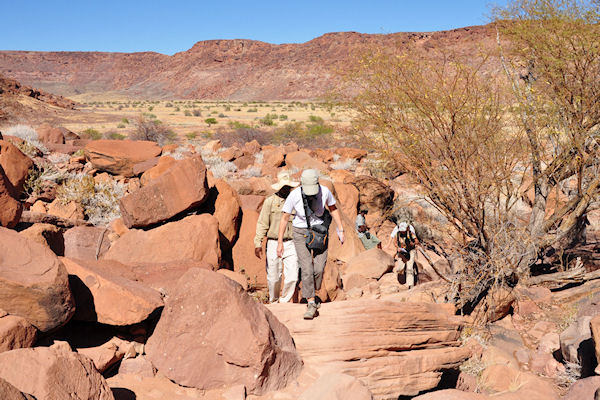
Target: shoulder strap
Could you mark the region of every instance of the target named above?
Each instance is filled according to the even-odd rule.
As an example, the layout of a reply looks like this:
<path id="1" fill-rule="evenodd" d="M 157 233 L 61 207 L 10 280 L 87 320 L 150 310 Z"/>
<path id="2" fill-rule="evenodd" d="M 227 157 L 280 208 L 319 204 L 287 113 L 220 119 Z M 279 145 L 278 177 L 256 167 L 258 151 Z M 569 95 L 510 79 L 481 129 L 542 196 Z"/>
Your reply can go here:
<path id="1" fill-rule="evenodd" d="M 310 220 L 310 216 L 309 212 L 310 208 L 308 206 L 308 202 L 306 197 L 304 193 L 302 187 L 301 189 L 301 195 L 303 203 L 304 210 L 305 212 L 305 216 L 307 224 L 308 229 L 311 229 Z"/>

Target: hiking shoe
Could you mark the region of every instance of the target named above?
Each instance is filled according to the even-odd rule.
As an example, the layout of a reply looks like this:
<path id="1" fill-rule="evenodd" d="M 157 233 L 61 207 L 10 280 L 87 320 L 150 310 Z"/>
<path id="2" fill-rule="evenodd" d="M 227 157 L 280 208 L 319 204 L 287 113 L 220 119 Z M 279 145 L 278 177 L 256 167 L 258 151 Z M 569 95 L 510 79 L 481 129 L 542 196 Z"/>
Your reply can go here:
<path id="1" fill-rule="evenodd" d="M 304 315 L 304 319 L 311 320 L 317 315 L 317 308 L 316 304 L 311 302 L 311 303 L 308 304 L 307 310 Z"/>

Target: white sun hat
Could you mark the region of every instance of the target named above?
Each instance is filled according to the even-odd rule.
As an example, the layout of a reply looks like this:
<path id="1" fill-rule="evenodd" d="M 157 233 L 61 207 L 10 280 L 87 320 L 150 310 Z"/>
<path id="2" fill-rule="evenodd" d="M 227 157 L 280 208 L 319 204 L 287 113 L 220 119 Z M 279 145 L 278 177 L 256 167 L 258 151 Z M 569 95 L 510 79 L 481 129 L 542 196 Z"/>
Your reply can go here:
<path id="1" fill-rule="evenodd" d="M 291 178 L 289 171 L 285 170 L 281 170 L 277 175 L 277 177 L 278 181 L 270 186 L 277 191 L 281 190 L 282 187 L 287 186 L 294 188 L 300 185 L 300 183 L 295 181 L 292 181 Z"/>

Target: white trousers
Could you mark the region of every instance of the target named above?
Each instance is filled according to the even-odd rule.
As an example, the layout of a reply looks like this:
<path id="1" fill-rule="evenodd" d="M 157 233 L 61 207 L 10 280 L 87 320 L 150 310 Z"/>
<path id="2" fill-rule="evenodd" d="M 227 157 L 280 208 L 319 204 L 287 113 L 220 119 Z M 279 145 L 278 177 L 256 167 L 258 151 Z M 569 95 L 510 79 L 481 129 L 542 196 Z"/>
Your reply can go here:
<path id="1" fill-rule="evenodd" d="M 416 249 L 409 250 L 409 259 L 405 263 L 400 257 L 396 262 L 396 266 L 394 270 L 397 274 L 404 270 L 405 274 L 406 282 L 407 286 L 410 288 L 414 287 L 415 283 L 416 276 L 414 266 L 416 255 Z"/>
<path id="2" fill-rule="evenodd" d="M 292 240 L 283 241 L 284 249 L 282 258 L 277 257 L 277 240 L 268 239 L 266 248 L 267 270 L 267 277 L 269 296 L 269 302 L 272 303 L 279 301 L 281 303 L 289 302 L 294 294 L 298 277 L 298 261 L 295 247 Z M 282 271 L 284 276 L 283 290 L 281 290 L 281 285 Z"/>

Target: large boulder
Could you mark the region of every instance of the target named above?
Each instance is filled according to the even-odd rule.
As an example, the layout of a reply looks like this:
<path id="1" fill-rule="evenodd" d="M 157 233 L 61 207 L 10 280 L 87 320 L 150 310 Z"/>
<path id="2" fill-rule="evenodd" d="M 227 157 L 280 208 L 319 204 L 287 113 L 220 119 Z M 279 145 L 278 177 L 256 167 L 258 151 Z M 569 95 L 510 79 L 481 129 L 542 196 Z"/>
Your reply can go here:
<path id="1" fill-rule="evenodd" d="M 158 159 L 157 164 L 143 173 L 140 179 L 141 186 L 144 186 L 149 183 L 154 179 L 160 176 L 170 169 L 174 165 L 178 162 L 172 156 L 163 156 Z"/>
<path id="2" fill-rule="evenodd" d="M 564 361 L 580 365 L 582 369 L 582 373 L 586 376 L 591 375 L 596 365 L 596 360 L 595 349 L 590 326 L 591 316 L 584 315 L 579 317 L 566 328 L 560 335 L 560 350 Z"/>
<path id="3" fill-rule="evenodd" d="M 329 373 L 321 376 L 305 391 L 301 395 L 297 400 L 314 400 L 318 399 L 325 400 L 372 400 L 373 397 L 368 388 L 357 379 L 349 375 L 338 373 Z"/>
<path id="4" fill-rule="evenodd" d="M 96 260 L 106 253 L 110 247 L 109 233 L 108 229 L 104 227 L 84 226 L 79 226 L 67 230 L 63 235 L 64 239 L 64 256 L 71 258 L 85 260 Z"/>
<path id="5" fill-rule="evenodd" d="M 3 168 L 0 165 L 0 226 L 12 228 L 19 222 L 22 212 L 22 204 L 13 197 L 14 193 L 14 189 L 4 172 Z"/>
<path id="6" fill-rule="evenodd" d="M 38 400 L 56 400 L 75 399 L 98 400 L 114 400 L 112 391 L 100 373 L 95 369 L 94 365 L 90 359 L 68 349 L 63 346 L 41 347 L 26 349 L 19 349 L 0 353 L 0 377 L 21 391 L 33 395 Z"/>
<path id="7" fill-rule="evenodd" d="M 290 168 L 305 169 L 315 169 L 324 173 L 328 171 L 329 167 L 324 163 L 310 156 L 307 152 L 301 151 L 295 151 L 287 154 L 285 160 L 286 166 Z"/>
<path id="8" fill-rule="evenodd" d="M 246 294 L 240 285 L 218 273 L 199 269 L 191 269 L 180 279 L 176 288 L 167 299 L 161 318 L 147 344 L 146 351 L 148 358 L 160 372 L 180 385 L 208 389 L 241 384 L 245 385 L 249 393 L 260 394 L 265 391 L 283 388 L 297 376 L 302 365 L 289 332 L 269 311 Z"/>
<path id="9" fill-rule="evenodd" d="M 363 175 L 357 177 L 353 183 L 359 189 L 359 204 L 368 206 L 370 213 L 379 213 L 392 207 L 394 199 L 394 191 L 387 185 L 376 178 L 369 176 Z"/>
<path id="10" fill-rule="evenodd" d="M 0 377 L 0 398 L 4 400 L 36 400 L 32 396 L 23 393 L 12 385 Z"/>
<path id="11" fill-rule="evenodd" d="M 261 288 L 266 288 L 267 286 L 265 262 L 264 258 L 260 259 L 255 256 L 254 249 L 254 239 L 256 232 L 256 226 L 260 212 L 250 209 L 244 209 L 242 215 L 241 228 L 240 226 L 239 237 L 232 250 L 232 254 L 234 271 L 244 274 L 249 278 L 250 285 Z"/>
<path id="12" fill-rule="evenodd" d="M 42 143 L 47 144 L 65 144 L 65 138 L 63 132 L 60 128 L 54 128 L 47 123 L 45 123 L 35 129 L 38 135 L 38 138 Z"/>
<path id="13" fill-rule="evenodd" d="M 99 322 L 105 324 L 121 326 L 142 322 L 146 319 L 163 304 L 160 293 L 140 283 L 121 276 L 118 272 L 124 268 L 119 262 L 106 260 L 94 261 L 75 260 L 64 257 L 62 260 L 69 274 L 69 278 L 76 305 L 75 319 L 79 320 Z"/>
<path id="14" fill-rule="evenodd" d="M 134 175 L 133 169 L 134 165 L 153 158 L 159 156 L 162 150 L 158 144 L 148 141 L 108 140 L 98 140 L 87 143 L 85 147 L 85 153 L 86 159 L 92 163 L 93 167 L 99 170 L 106 171 L 118 175 L 129 177 Z"/>
<path id="15" fill-rule="evenodd" d="M 182 212 L 199 205 L 205 200 L 208 194 L 208 187 L 206 177 L 206 167 L 200 156 L 180 160 L 160 176 L 152 180 L 141 188 L 123 197 L 120 202 L 120 207 L 123 221 L 128 228 L 135 227 L 145 227 L 165 221 Z"/>
<path id="16" fill-rule="evenodd" d="M 64 236 L 61 228 L 53 224 L 41 223 L 36 223 L 29 227 L 19 232 L 21 235 L 26 237 L 49 248 L 57 255 L 64 255 Z"/>
<path id="17" fill-rule="evenodd" d="M 219 224 L 220 242 L 222 250 L 228 250 L 232 248 L 237 239 L 242 217 L 241 200 L 237 193 L 228 183 L 221 179 L 209 179 L 209 184 L 210 188 L 209 195 L 202 208 L 202 211 L 212 214 L 217 218 Z"/>
<path id="18" fill-rule="evenodd" d="M 367 279 L 378 280 L 385 274 L 393 270 L 394 264 L 394 258 L 383 250 L 376 248 L 371 249 L 363 252 L 349 260 L 347 265 L 344 270 L 342 278 L 344 282 L 349 277 L 353 275 L 359 275 Z"/>
<path id="19" fill-rule="evenodd" d="M 22 317 L 10 315 L 6 315 L 0 318 L 0 353 L 14 349 L 30 347 L 35 343 L 37 332 L 36 328 L 34 327 Z"/>
<path id="20" fill-rule="evenodd" d="M 13 315 L 21 316 L 41 331 L 46 332 L 63 325 L 70 319 L 76 309 L 69 286 L 67 273 L 65 267 L 50 249 L 38 243 L 32 241 L 14 231 L 4 228 L 0 228 L 0 308 Z"/>
<path id="21" fill-rule="evenodd" d="M 349 184 L 337 183 L 334 182 L 334 186 L 336 194 L 336 199 L 339 203 L 339 208 L 342 213 L 351 221 L 355 221 L 358 211 L 359 192 L 357 188 L 353 185 Z"/>
<path id="22" fill-rule="evenodd" d="M 439 384 L 443 371 L 457 367 L 470 356 L 472 350 L 468 347 L 460 347 L 460 333 L 464 323 L 463 319 L 454 315 L 454 307 L 449 304 L 410 303 L 400 300 L 372 300 L 360 299 L 322 304 L 317 318 L 308 321 L 301 318 L 306 308 L 293 304 L 271 304 L 267 306 L 280 321 L 289 329 L 299 353 L 307 367 L 313 368 L 317 373 L 342 372 L 358 379 L 368 387 L 375 399 L 387 399 L 402 396 L 413 396 L 422 391 L 434 388 Z"/>
<path id="23" fill-rule="evenodd" d="M 571 385 L 567 393 L 563 398 L 563 400 L 585 400 L 583 399 L 595 400 L 594 395 L 596 391 L 600 389 L 600 376 L 593 376 L 582 379 L 579 379 Z"/>
<path id="24" fill-rule="evenodd" d="M 0 140 L 0 166 L 3 169 L 6 176 L 17 194 L 21 193 L 25 182 L 28 176 L 29 171 L 33 166 L 33 161 L 19 150 L 15 145 L 5 140 Z"/>
<path id="25" fill-rule="evenodd" d="M 189 216 L 181 220 L 172 222 L 147 231 L 135 229 L 131 229 L 114 242 L 103 258 L 118 261 L 124 264 L 150 264 L 188 262 L 205 262 L 213 265 L 215 270 L 219 264 L 221 255 L 219 245 L 218 220 L 214 216 L 207 214 Z"/>

